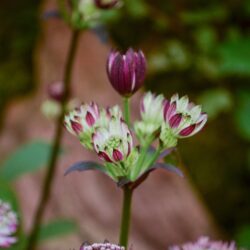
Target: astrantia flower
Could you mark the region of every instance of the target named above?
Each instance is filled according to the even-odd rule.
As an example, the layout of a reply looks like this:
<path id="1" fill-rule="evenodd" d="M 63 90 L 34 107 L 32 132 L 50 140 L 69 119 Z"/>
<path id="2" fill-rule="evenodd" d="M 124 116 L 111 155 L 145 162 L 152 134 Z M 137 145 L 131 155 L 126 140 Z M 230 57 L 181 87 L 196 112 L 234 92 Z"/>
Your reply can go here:
<path id="1" fill-rule="evenodd" d="M 94 148 L 100 158 L 105 161 L 114 163 L 117 162 L 125 161 L 129 155 L 133 144 L 132 141 L 132 137 L 127 125 L 121 120 L 115 119 L 111 119 L 108 127 L 101 127 L 97 129 L 93 136 L 93 140 Z"/>
<path id="2" fill-rule="evenodd" d="M 114 244 L 108 243 L 110 242 L 106 242 L 104 243 L 95 243 L 91 245 L 87 244 L 88 243 L 84 243 L 83 246 L 81 246 L 80 250 L 125 250 L 125 247 L 119 246 Z"/>
<path id="3" fill-rule="evenodd" d="M 175 94 L 170 101 L 165 100 L 164 109 L 164 119 L 165 121 L 162 127 L 160 138 L 163 143 L 164 147 L 171 147 L 176 146 L 178 138 L 182 138 L 189 137 L 195 134 L 201 130 L 204 126 L 207 120 L 207 114 L 201 111 L 201 106 L 197 105 L 197 106 L 189 102 L 188 96 L 184 96 L 181 98 L 179 98 L 178 94 Z"/>
<path id="4" fill-rule="evenodd" d="M 4 248 L 8 248 L 9 247 L 17 241 L 16 237 L 13 237 L 13 234 L 16 232 L 18 223 L 16 214 L 12 211 L 10 206 L 8 203 L 4 203 L 0 198 L 0 247 Z"/>
<path id="5" fill-rule="evenodd" d="M 91 149 L 93 148 L 92 143 L 92 135 L 94 132 L 97 125 L 97 121 L 99 120 L 100 116 L 100 110 L 97 104 L 93 102 L 89 104 L 84 104 L 72 111 L 66 116 L 65 117 L 65 125 L 68 131 L 75 135 L 79 138 L 81 142 L 86 148 Z"/>
<path id="6" fill-rule="evenodd" d="M 173 246 L 168 249 L 170 250 L 235 250 L 237 249 L 235 243 L 233 242 L 229 243 L 220 241 L 212 241 L 207 237 L 200 237 L 197 242 L 192 242 L 186 243 L 182 245 L 178 246 Z"/>
<path id="7" fill-rule="evenodd" d="M 117 6 L 119 2 L 119 0 L 94 0 L 96 6 L 101 9 L 110 9 Z"/>
<path id="8" fill-rule="evenodd" d="M 141 101 L 140 110 L 141 117 L 141 121 L 136 122 L 135 125 L 135 130 L 136 134 L 141 141 L 145 140 L 149 137 L 153 137 L 152 136 L 156 131 L 160 129 L 161 126 L 164 121 L 163 113 L 164 101 L 164 95 L 159 95 L 157 96 L 149 92 L 144 95 L 144 96 Z"/>
<path id="9" fill-rule="evenodd" d="M 130 49 L 123 55 L 116 51 L 112 51 L 109 56 L 107 63 L 107 73 L 110 81 L 115 90 L 121 95 L 127 97 L 131 96 L 134 93 L 141 87 L 143 83 L 145 78 L 146 68 L 146 61 L 144 55 L 142 51 L 135 52 L 133 49 Z"/>

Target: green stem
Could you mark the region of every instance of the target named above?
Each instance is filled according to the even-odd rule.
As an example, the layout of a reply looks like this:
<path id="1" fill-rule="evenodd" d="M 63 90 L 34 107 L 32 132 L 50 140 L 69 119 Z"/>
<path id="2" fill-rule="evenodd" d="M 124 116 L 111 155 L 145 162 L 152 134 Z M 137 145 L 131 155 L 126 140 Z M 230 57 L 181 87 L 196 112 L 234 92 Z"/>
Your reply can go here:
<path id="1" fill-rule="evenodd" d="M 148 167 L 150 167 L 155 163 L 159 156 L 162 150 L 161 147 L 158 147 L 156 151 L 154 153 L 148 165 Z"/>
<path id="2" fill-rule="evenodd" d="M 61 112 L 56 124 L 56 129 L 53 141 L 52 151 L 48 163 L 48 167 L 47 171 L 43 185 L 40 201 L 34 217 L 33 225 L 31 231 L 28 241 L 26 250 L 35 250 L 37 246 L 38 240 L 38 236 L 44 212 L 48 202 L 50 195 L 53 182 L 55 175 L 56 168 L 63 132 L 63 126 L 62 126 L 66 110 L 66 106 L 70 95 L 70 85 L 71 79 L 74 60 L 76 52 L 79 35 L 79 31 L 75 30 L 72 34 L 69 51 L 67 56 L 64 74 L 64 90 L 63 97 L 61 103 Z"/>
<path id="3" fill-rule="evenodd" d="M 127 97 L 124 97 L 123 101 L 124 103 L 124 109 L 125 121 L 127 124 L 129 128 L 130 126 L 130 111 L 129 100 L 131 100 Z"/>
<path id="4" fill-rule="evenodd" d="M 119 244 L 127 249 L 129 234 L 130 224 L 131 210 L 131 206 L 132 200 L 133 190 L 126 185 L 123 189 L 123 205 L 121 221 L 120 232 L 120 237 Z"/>

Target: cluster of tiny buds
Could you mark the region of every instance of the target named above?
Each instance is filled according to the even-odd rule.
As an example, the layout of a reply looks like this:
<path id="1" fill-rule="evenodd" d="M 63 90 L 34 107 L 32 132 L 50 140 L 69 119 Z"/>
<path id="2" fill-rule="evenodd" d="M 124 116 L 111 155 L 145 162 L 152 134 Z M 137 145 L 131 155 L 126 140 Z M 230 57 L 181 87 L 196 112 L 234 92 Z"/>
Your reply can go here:
<path id="1" fill-rule="evenodd" d="M 105 243 L 95 243 L 91 245 L 87 244 L 89 243 L 84 243 L 82 247 L 81 246 L 80 250 L 125 250 L 125 247 L 116 245 L 114 244 L 112 244 L 108 242 L 103 242 Z"/>

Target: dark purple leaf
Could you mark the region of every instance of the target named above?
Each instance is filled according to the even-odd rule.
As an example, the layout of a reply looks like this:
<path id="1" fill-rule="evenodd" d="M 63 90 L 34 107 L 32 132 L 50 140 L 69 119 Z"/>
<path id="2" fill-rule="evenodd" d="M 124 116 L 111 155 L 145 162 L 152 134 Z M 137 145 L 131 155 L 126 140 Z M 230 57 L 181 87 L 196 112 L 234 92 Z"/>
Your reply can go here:
<path id="1" fill-rule="evenodd" d="M 178 168 L 170 164 L 162 163 L 156 163 L 156 164 L 152 166 L 149 170 L 152 170 L 161 168 L 174 173 L 180 176 L 180 177 L 184 177 L 184 175 L 182 171 Z"/>
<path id="2" fill-rule="evenodd" d="M 169 148 L 165 150 L 159 155 L 158 160 L 162 159 L 169 155 L 170 154 L 175 150 L 177 149 L 174 147 L 170 148 Z"/>
<path id="3" fill-rule="evenodd" d="M 81 172 L 82 171 L 91 170 L 95 170 L 99 171 L 103 173 L 107 173 L 106 172 L 105 168 L 101 165 L 95 162 L 88 161 L 86 162 L 78 162 L 69 167 L 65 172 L 64 175 L 65 176 L 73 172 L 77 171 Z"/>

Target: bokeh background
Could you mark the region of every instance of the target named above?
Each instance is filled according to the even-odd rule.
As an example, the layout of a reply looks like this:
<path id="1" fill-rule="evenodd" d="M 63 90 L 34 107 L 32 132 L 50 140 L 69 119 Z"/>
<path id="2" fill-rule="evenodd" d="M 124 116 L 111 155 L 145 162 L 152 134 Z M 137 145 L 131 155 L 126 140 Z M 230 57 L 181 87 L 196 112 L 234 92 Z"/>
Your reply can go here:
<path id="1" fill-rule="evenodd" d="M 148 75 L 144 88 L 158 93 L 162 92 L 168 97 L 177 92 L 181 94 L 188 94 L 192 100 L 202 104 L 209 117 L 208 125 L 200 135 L 186 141 L 181 141 L 179 145 L 179 154 L 188 174 L 188 179 L 193 193 L 199 197 L 216 224 L 216 229 L 222 237 L 237 240 L 241 246 L 250 247 L 250 86 L 250 1 L 226 0 L 222 1 L 216 0 L 207 1 L 199 0 L 126 0 L 124 6 L 118 11 L 106 13 L 106 24 L 84 37 L 84 44 L 94 52 L 97 45 L 96 53 L 88 56 L 102 57 L 97 68 L 95 60 L 91 60 L 82 65 L 90 65 L 93 74 L 98 74 L 98 68 L 105 63 L 105 57 L 111 45 L 124 50 L 129 47 L 140 48 L 144 51 L 148 60 Z M 17 105 L 24 100 L 35 98 L 42 85 L 50 82 L 43 82 L 37 73 L 42 66 L 36 60 L 39 49 L 45 40 L 49 44 L 51 32 L 43 32 L 50 26 L 59 27 L 61 32 L 68 34 L 68 30 L 62 29 L 63 21 L 42 18 L 44 11 L 56 9 L 54 3 L 30 0 L 23 1 L 15 0 L 10 1 L 0 0 L 0 130 L 1 137 L 10 130 L 6 125 L 8 119 L 8 111 L 13 104 Z M 4 163 L 10 153 L 22 144 L 17 141 L 9 146 L 5 146 L 7 139 L 0 145 L 4 147 L 0 161 Z M 90 94 L 96 91 L 100 97 L 105 94 L 104 90 L 93 83 L 88 90 Z M 27 126 L 30 118 L 39 128 L 39 122 L 26 115 L 26 120 L 21 126 Z M 99 81 L 106 76 L 103 69 Z M 63 58 L 57 58 L 57 62 L 63 63 Z M 53 72 L 52 80 L 58 80 Z M 100 50 L 101 45 L 106 48 Z M 88 81 L 95 80 L 89 77 Z"/>

